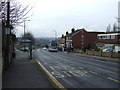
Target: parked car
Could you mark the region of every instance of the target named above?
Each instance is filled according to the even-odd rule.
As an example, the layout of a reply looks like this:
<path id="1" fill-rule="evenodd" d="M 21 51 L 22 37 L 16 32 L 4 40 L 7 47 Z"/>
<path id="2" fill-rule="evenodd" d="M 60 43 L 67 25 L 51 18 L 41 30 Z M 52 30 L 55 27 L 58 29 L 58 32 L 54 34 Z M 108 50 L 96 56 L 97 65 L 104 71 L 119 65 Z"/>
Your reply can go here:
<path id="1" fill-rule="evenodd" d="M 120 53 L 120 50 L 113 50 L 113 52 Z"/>
<path id="2" fill-rule="evenodd" d="M 112 50 L 109 48 L 105 48 L 107 49 L 103 49 L 102 52 L 110 52 Z"/>
<path id="3" fill-rule="evenodd" d="M 43 46 L 43 50 L 46 50 L 48 48 L 44 47 Z"/>

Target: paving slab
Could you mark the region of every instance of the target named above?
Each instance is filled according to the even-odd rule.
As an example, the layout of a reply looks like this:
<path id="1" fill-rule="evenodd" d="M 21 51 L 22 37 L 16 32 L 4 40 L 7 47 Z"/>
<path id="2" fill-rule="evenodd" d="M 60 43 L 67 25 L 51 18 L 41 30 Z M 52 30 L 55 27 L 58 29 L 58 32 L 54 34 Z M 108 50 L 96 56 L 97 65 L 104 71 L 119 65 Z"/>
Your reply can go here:
<path id="1" fill-rule="evenodd" d="M 8 70 L 4 71 L 2 77 L 2 86 L 3 90 L 5 88 L 54 88 L 53 84 L 51 83 L 42 71 L 43 70 L 41 70 L 38 68 L 34 59 L 30 60 L 28 58 L 28 53 L 26 52 L 24 52 L 16 50 L 16 57 L 13 62 L 10 66 Z"/>

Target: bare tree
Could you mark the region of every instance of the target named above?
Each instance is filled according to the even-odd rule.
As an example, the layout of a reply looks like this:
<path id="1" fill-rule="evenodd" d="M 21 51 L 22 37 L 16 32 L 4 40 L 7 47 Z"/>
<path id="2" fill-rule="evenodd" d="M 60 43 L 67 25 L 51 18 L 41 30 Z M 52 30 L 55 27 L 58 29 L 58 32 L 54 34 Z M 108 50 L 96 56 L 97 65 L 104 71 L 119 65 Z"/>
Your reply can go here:
<path id="1" fill-rule="evenodd" d="M 116 32 L 117 30 L 117 26 L 115 22 L 113 25 L 113 32 Z"/>
<path id="2" fill-rule="evenodd" d="M 27 32 L 27 33 L 24 34 L 26 35 L 22 34 L 21 37 L 23 39 L 27 39 L 32 41 L 32 45 L 33 44 L 35 43 L 35 39 L 33 34 L 31 32 Z"/>
<path id="3" fill-rule="evenodd" d="M 110 32 L 111 28 L 111 27 L 110 23 L 107 27 L 106 32 Z"/>
<path id="4" fill-rule="evenodd" d="M 10 0 L 10 24 L 12 29 L 17 25 L 22 23 L 23 21 L 23 19 L 27 18 L 27 14 L 30 12 L 34 5 L 32 6 L 28 5 L 24 6 L 16 0 Z M 5 24 L 7 20 L 7 0 L 2 0 L 2 11 L 1 9 L 2 13 L 2 19 Z"/>

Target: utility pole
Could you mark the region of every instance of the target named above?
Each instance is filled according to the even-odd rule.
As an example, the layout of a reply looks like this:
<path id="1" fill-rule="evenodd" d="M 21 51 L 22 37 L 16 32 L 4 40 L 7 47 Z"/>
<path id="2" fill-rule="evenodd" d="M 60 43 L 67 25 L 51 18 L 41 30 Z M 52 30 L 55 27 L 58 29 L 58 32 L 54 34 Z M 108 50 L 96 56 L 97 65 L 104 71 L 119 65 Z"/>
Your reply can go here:
<path id="1" fill-rule="evenodd" d="M 25 20 L 23 21 L 24 25 L 24 43 L 25 41 Z M 24 46 L 24 53 L 25 51 L 25 44 Z"/>
<path id="2" fill-rule="evenodd" d="M 4 60 L 2 59 L 2 19 L 1 18 L 2 18 L 2 15 L 0 14 L 0 42 L 1 42 L 0 44 L 0 88 L 2 90 L 2 70 L 3 70 L 3 65 L 2 62 L 4 62 L 2 60 Z M 0 7 L 0 13 L 2 8 Z M 1 4 L 0 4 L 1 5 Z M 2 59 L 2 60 L 1 60 Z"/>
<path id="3" fill-rule="evenodd" d="M 10 0 L 7 0 L 7 23 L 6 24 L 8 29 L 10 26 Z M 9 32 L 8 31 L 8 33 L 9 33 Z"/>
<path id="4" fill-rule="evenodd" d="M 29 20 L 23 20 L 24 26 L 24 42 L 25 40 L 25 30 L 26 26 L 25 21 L 31 21 Z M 25 44 L 24 46 L 24 51 L 25 49 Z"/>
<path id="5" fill-rule="evenodd" d="M 55 32 L 55 39 L 57 42 L 57 31 L 56 30 L 52 30 Z"/>
<path id="6" fill-rule="evenodd" d="M 29 20 L 23 20 L 24 26 L 24 41 L 25 39 L 25 31 L 26 25 L 25 21 L 31 21 Z"/>
<path id="7" fill-rule="evenodd" d="M 24 43 L 25 41 L 25 20 L 23 20 L 24 26 Z M 24 45 L 24 53 L 25 51 L 25 43 Z"/>
<path id="8" fill-rule="evenodd" d="M 5 31 L 6 37 L 6 44 L 5 57 L 5 68 L 7 68 L 11 62 L 11 58 L 10 54 L 11 56 L 10 47 L 10 37 L 11 33 L 10 28 L 10 0 L 7 0 L 7 16 L 6 27 Z"/>

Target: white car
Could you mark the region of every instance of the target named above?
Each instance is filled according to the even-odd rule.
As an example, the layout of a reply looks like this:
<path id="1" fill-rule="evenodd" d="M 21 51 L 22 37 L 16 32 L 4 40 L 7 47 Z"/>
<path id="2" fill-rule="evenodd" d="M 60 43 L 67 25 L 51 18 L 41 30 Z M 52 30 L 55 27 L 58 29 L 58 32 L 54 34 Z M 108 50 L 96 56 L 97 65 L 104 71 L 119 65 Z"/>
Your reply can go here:
<path id="1" fill-rule="evenodd" d="M 113 50 L 113 52 L 120 53 L 120 50 Z"/>
<path id="2" fill-rule="evenodd" d="M 46 50 L 48 48 L 44 47 L 43 46 L 43 50 Z"/>
<path id="3" fill-rule="evenodd" d="M 102 52 L 110 52 L 112 50 L 109 48 L 105 48 L 107 49 L 103 49 Z"/>

